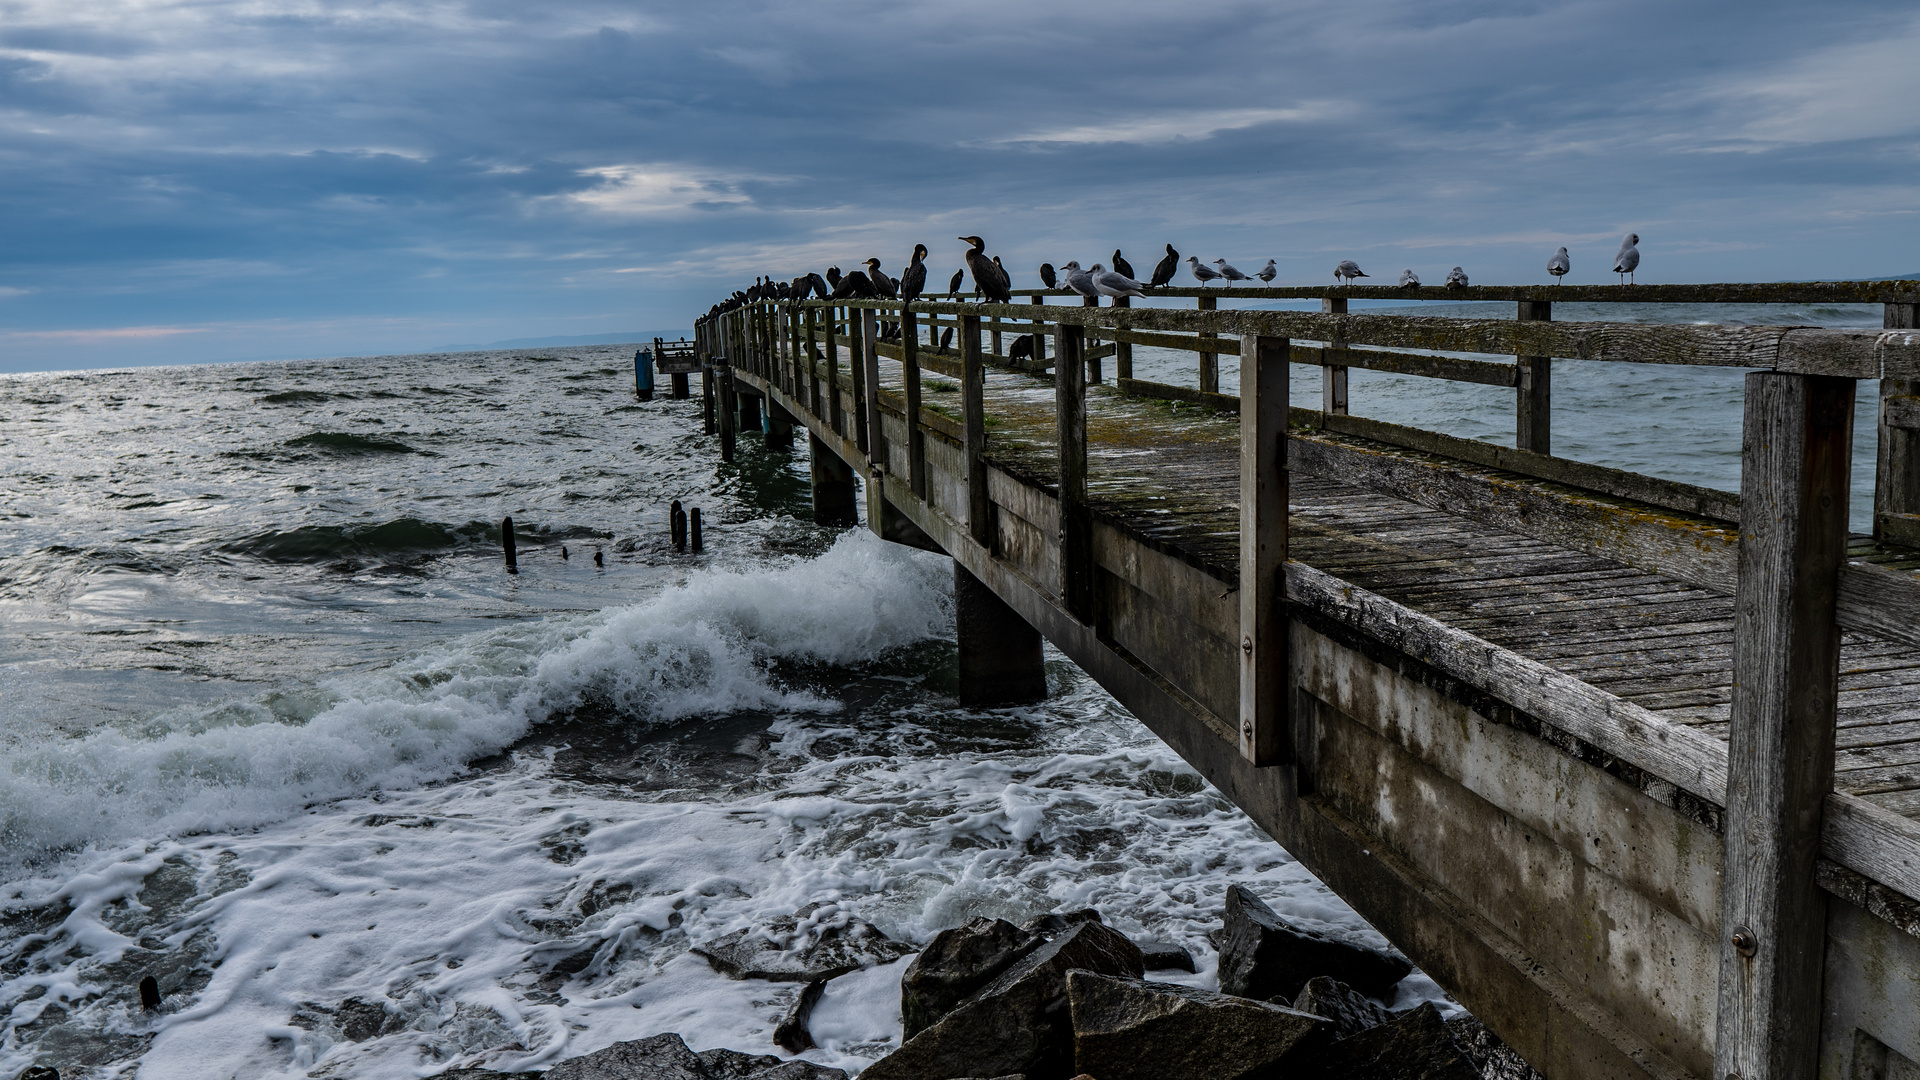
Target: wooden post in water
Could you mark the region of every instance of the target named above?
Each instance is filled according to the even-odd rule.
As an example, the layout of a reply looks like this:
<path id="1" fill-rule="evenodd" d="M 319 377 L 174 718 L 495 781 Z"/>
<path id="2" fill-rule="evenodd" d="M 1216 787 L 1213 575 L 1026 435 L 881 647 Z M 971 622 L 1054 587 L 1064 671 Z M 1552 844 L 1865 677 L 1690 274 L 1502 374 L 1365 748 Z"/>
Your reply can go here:
<path id="1" fill-rule="evenodd" d="M 954 592 L 960 704 L 967 707 L 991 707 L 1041 701 L 1047 692 L 1041 634 L 960 562 L 954 559 Z"/>
<path id="2" fill-rule="evenodd" d="M 769 450 L 781 452 L 791 452 L 794 445 L 794 426 L 797 419 L 770 395 L 765 401 L 766 416 L 764 445 Z"/>
<path id="3" fill-rule="evenodd" d="M 810 473 L 815 524 L 837 527 L 858 525 L 854 471 L 818 437 L 809 433 Z"/>
<path id="4" fill-rule="evenodd" d="M 963 449 L 966 463 L 967 498 L 967 524 L 970 537 L 977 543 L 991 551 L 994 543 L 984 455 L 986 444 L 984 417 L 984 390 L 985 370 L 979 343 L 979 316 L 963 315 L 959 317 L 962 366 Z"/>
<path id="5" fill-rule="evenodd" d="M 1240 395 L 1241 437 L 1239 619 L 1241 633 L 1239 734 L 1241 756 L 1258 767 L 1287 762 L 1291 746 L 1287 709 L 1290 678 L 1289 623 L 1286 612 L 1285 566 L 1288 550 L 1289 477 L 1287 469 L 1290 339 L 1246 334 L 1240 345 Z"/>
<path id="6" fill-rule="evenodd" d="M 1115 341 L 1116 379 L 1133 379 L 1132 360 L 1132 343 Z M 1113 307 L 1130 308 L 1131 296 L 1114 297 Z"/>
<path id="7" fill-rule="evenodd" d="M 1219 384 L 1217 354 L 1213 352 L 1200 352 L 1199 357 L 1199 390 L 1208 393 L 1219 393 Z M 1216 309 L 1216 297 L 1212 295 L 1202 295 L 1197 298 L 1197 311 L 1211 311 Z M 1203 332 L 1197 336 L 1204 341 L 1214 339 L 1218 336 L 1210 332 Z"/>
<path id="8" fill-rule="evenodd" d="M 689 525 L 689 537 L 691 550 L 700 552 L 703 548 L 702 513 L 700 508 L 695 507 L 690 510 Z"/>
<path id="9" fill-rule="evenodd" d="M 1056 364 L 1054 374 L 1058 460 L 1059 555 L 1061 571 L 1060 598 L 1068 613 L 1083 622 L 1091 622 L 1093 577 L 1090 521 L 1087 511 L 1087 459 L 1085 401 L 1084 327 L 1059 322 L 1056 326 Z"/>
<path id="10" fill-rule="evenodd" d="M 1543 454 L 1551 454 L 1551 356 L 1517 356 L 1516 448 Z M 1519 301 L 1517 319 L 1521 322 L 1543 322 L 1551 320 L 1551 301 Z"/>
<path id="11" fill-rule="evenodd" d="M 1348 385 L 1349 371 L 1348 366 L 1329 363 L 1322 366 L 1322 412 L 1326 415 L 1346 415 L 1349 411 Z M 1322 299 L 1322 311 L 1326 314 L 1346 314 L 1348 309 L 1348 300 L 1343 297 L 1328 297 Z M 1328 342 L 1328 362 L 1346 349 L 1348 342 L 1337 336 Z"/>
<path id="12" fill-rule="evenodd" d="M 1845 560 L 1854 380 L 1763 371 L 1746 376 L 1725 833 L 1715 1077 L 1745 1080 L 1799 1080 L 1815 1076 L 1821 1020 L 1827 900 L 1815 879 L 1825 801 L 1833 787 L 1839 634 L 1835 618 L 1837 573 Z"/>
<path id="13" fill-rule="evenodd" d="M 1879 389 L 1878 452 L 1872 529 L 1875 542 L 1920 548 L 1920 379 L 1881 379 Z M 1883 305 L 1883 329 L 1920 329 L 1920 304 L 1891 303 Z"/>
<path id="14" fill-rule="evenodd" d="M 865 447 L 872 465 L 884 467 L 888 462 L 888 449 L 882 422 L 880 384 L 878 370 L 878 325 L 876 308 L 862 308 L 862 339 L 861 368 L 864 386 L 863 412 L 865 423 Z"/>
<path id="15" fill-rule="evenodd" d="M 686 546 L 686 519 L 685 512 L 679 500 L 672 500 L 669 509 L 669 518 L 670 548 L 676 552 L 684 551 Z"/>
<path id="16" fill-rule="evenodd" d="M 735 455 L 736 432 L 735 393 L 734 381 L 731 367 L 722 365 L 715 373 L 719 384 L 719 417 L 722 462 L 733 462 Z"/>
<path id="17" fill-rule="evenodd" d="M 921 427 L 922 393 L 920 370 L 918 360 L 918 339 L 917 318 L 909 303 L 902 303 L 901 330 L 902 365 L 908 440 L 907 450 L 908 462 L 907 472 L 910 492 L 923 501 L 927 496 L 924 432 Z"/>
<path id="18" fill-rule="evenodd" d="M 703 356 L 703 366 L 701 370 L 703 419 L 703 430 L 706 435 L 716 434 L 715 399 L 715 384 L 714 373 L 711 363 L 711 357 Z"/>
<path id="19" fill-rule="evenodd" d="M 507 516 L 503 520 L 501 528 L 501 540 L 503 551 L 505 568 L 509 574 L 517 574 L 517 556 L 513 520 L 511 516 Z"/>

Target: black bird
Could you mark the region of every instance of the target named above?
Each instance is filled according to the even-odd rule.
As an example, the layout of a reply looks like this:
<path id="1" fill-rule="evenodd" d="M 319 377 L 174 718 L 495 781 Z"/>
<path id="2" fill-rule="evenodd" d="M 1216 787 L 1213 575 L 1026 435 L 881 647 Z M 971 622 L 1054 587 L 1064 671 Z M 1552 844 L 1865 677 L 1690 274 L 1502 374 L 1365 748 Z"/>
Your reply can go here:
<path id="1" fill-rule="evenodd" d="M 1043 262 L 1039 268 L 1040 277 L 1045 287 L 1051 289 L 1057 287 L 1057 277 L 1055 269 L 1052 264 Z"/>
<path id="2" fill-rule="evenodd" d="M 820 299 L 825 300 L 831 297 L 831 286 L 817 273 L 809 273 L 806 279 Z M 806 298 L 803 293 L 802 299 Z"/>
<path id="3" fill-rule="evenodd" d="M 870 258 L 864 263 L 868 268 L 868 277 L 877 295 L 892 298 L 897 295 L 897 283 L 880 269 L 880 260 L 876 258 Z"/>
<path id="4" fill-rule="evenodd" d="M 854 271 L 843 276 L 832 292 L 831 299 L 876 299 L 876 289 L 866 274 L 860 271 Z"/>
<path id="5" fill-rule="evenodd" d="M 950 279 L 949 290 L 950 294 L 958 294 L 965 274 L 965 270 L 956 270 Z"/>
<path id="6" fill-rule="evenodd" d="M 1003 303 L 1011 302 L 1010 283 L 999 265 L 984 253 L 984 242 L 979 236 L 963 236 L 957 238 L 971 245 L 965 255 L 965 260 L 977 291 L 986 299 Z"/>
<path id="7" fill-rule="evenodd" d="M 950 351 L 954 333 L 954 327 L 947 327 L 942 332 L 939 349 L 940 352 L 945 353 Z"/>
<path id="8" fill-rule="evenodd" d="M 1031 359 L 1033 352 L 1034 343 L 1032 335 L 1023 335 L 1018 337 L 1012 342 L 1008 355 L 1010 361 L 1018 362 Z"/>
<path id="9" fill-rule="evenodd" d="M 826 280 L 831 287 L 837 288 L 842 276 L 840 268 L 836 266 L 830 266 L 826 274 Z"/>
<path id="10" fill-rule="evenodd" d="M 1166 248 L 1166 254 L 1155 267 L 1149 286 L 1151 288 L 1157 288 L 1165 285 L 1172 280 L 1179 266 L 1179 254 L 1172 245 L 1168 244 Z"/>
<path id="11" fill-rule="evenodd" d="M 1116 249 L 1113 255 L 1112 270 L 1132 279 L 1135 275 L 1131 264 L 1123 258 L 1120 250 Z"/>
<path id="12" fill-rule="evenodd" d="M 929 252 L 923 244 L 916 244 L 910 262 L 899 280 L 899 296 L 906 303 L 918 298 L 923 292 L 926 280 L 927 272 L 924 261 Z"/>

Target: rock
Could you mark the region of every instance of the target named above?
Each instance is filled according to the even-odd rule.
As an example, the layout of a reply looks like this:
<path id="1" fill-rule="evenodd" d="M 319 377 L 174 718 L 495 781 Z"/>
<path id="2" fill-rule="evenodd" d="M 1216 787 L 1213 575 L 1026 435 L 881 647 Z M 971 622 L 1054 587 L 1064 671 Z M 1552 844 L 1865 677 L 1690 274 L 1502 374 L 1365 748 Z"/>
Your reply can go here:
<path id="1" fill-rule="evenodd" d="M 1391 1015 L 1386 1009 L 1338 980 L 1325 976 L 1318 976 L 1308 981 L 1292 1003 L 1294 1009 L 1320 1016 L 1332 1021 L 1335 1037 L 1344 1038 L 1389 1021 Z"/>
<path id="2" fill-rule="evenodd" d="M 1180 970 L 1192 973 L 1196 971 L 1196 963 L 1190 952 L 1182 946 L 1170 942 L 1151 940 L 1137 943 L 1142 953 L 1143 966 L 1146 971 L 1167 970 Z"/>
<path id="3" fill-rule="evenodd" d="M 806 984 L 774 1031 L 774 1043 L 790 1053 L 799 1053 L 815 1046 L 809 1030 L 810 1015 L 820 998 L 826 985 L 826 980 L 817 980 Z"/>
<path id="4" fill-rule="evenodd" d="M 714 969 L 731 978 L 810 982 L 831 978 L 897 959 L 914 951 L 911 946 L 890 939 L 871 924 L 851 916 L 832 905 L 809 904 L 794 915 L 773 920 L 767 927 L 742 929 L 690 950 L 706 958 Z"/>
<path id="5" fill-rule="evenodd" d="M 1331 1039 L 1330 1021 L 1280 1005 L 1183 986 L 1074 971 L 1068 976 L 1075 1068 L 1105 1080 L 1225 1080 L 1261 1076 L 1290 1054 L 1311 1049 Z"/>
<path id="6" fill-rule="evenodd" d="M 1266 1000 L 1280 998 L 1293 1001 L 1309 979 L 1319 975 L 1333 975 L 1366 994 L 1382 995 L 1413 970 L 1411 964 L 1401 957 L 1346 943 L 1289 924 L 1248 890 L 1234 884 L 1227 889 L 1224 933 L 1220 941 L 1219 983 L 1222 993 Z"/>
<path id="7" fill-rule="evenodd" d="M 900 984 L 904 1042 L 933 1024 L 959 1003 L 1042 943 L 1043 939 L 1004 920 L 977 917 L 962 926 L 941 931 L 907 967 Z"/>
<path id="8" fill-rule="evenodd" d="M 725 1048 L 693 1053 L 678 1034 L 667 1033 L 644 1039 L 618 1043 L 587 1055 L 562 1062 L 544 1075 L 546 1080 L 846 1080 L 846 1072 L 801 1060 L 785 1060 L 773 1055 L 754 1055 Z"/>
<path id="9" fill-rule="evenodd" d="M 1546 1080 L 1537 1071 L 1474 1017 L 1465 1014 L 1446 1021 L 1447 1027 L 1457 1043 L 1478 1070 L 1483 1080 Z"/>
<path id="10" fill-rule="evenodd" d="M 729 1049 L 713 1049 L 695 1054 L 709 1080 L 739 1080 L 760 1075 L 770 1068 L 783 1064 L 784 1059 L 772 1054 L 761 1054 L 757 1055 Z"/>
<path id="11" fill-rule="evenodd" d="M 1102 918 L 1095 909 L 1082 909 L 1077 911 L 1062 913 L 1050 913 L 1034 917 L 1021 925 L 1020 929 L 1049 939 L 1085 922 L 1102 923 Z"/>
<path id="12" fill-rule="evenodd" d="M 1430 1003 L 1394 1016 L 1388 1022 L 1333 1042 L 1320 1054 L 1317 1075 L 1325 1080 L 1347 1080 L 1354 1077 L 1365 1077 L 1369 1080 L 1480 1080 L 1480 1074 L 1469 1057 L 1456 1042 L 1434 1006 Z"/>
<path id="13" fill-rule="evenodd" d="M 1031 1080 L 1054 1080 L 1071 1075 L 1072 1031 L 1067 1002 L 1067 972 L 1073 969 L 1138 978 L 1144 974 L 1138 948 L 1123 935 L 1097 922 L 1083 922 L 1055 939 L 1038 946 L 933 1024 L 861 1073 L 861 1080 L 943 1080 L 1023 1074 Z"/>
<path id="14" fill-rule="evenodd" d="M 28 1068 L 20 1074 L 17 1080 L 59 1080 L 59 1073 L 52 1067 L 36 1065 Z"/>

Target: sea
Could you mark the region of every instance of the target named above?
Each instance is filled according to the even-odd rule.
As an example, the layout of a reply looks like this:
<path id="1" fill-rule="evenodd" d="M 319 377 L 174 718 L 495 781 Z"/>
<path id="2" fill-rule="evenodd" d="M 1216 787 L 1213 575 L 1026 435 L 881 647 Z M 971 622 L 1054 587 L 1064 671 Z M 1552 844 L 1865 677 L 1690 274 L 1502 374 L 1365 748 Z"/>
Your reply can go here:
<path id="1" fill-rule="evenodd" d="M 630 345 L 0 375 L 0 1078 L 46 1063 L 68 1078 L 423 1077 L 463 1066 L 532 1071 L 622 1040 L 676 1031 L 692 1046 L 764 1052 L 798 985 L 725 979 L 690 947 L 818 904 L 817 920 L 862 919 L 912 944 L 977 915 L 1014 919 L 1090 907 L 1127 934 L 1184 944 L 1199 970 L 1158 976 L 1217 986 L 1212 943 L 1228 884 L 1246 884 L 1287 917 L 1334 936 L 1385 947 L 1379 935 L 1066 658 L 1048 649 L 1049 699 L 1028 708 L 959 707 L 948 559 L 811 523 L 806 459 L 745 439 L 731 465 L 701 428 L 700 399 L 637 401 Z M 1737 491 L 1741 379 L 1739 371 L 1558 361 L 1553 379 L 1556 453 Z M 1511 445 L 1512 391 L 1354 370 L 1353 412 Z M 854 1072 L 898 1045 L 900 960 L 832 980 L 813 1015 L 811 1060 Z M 1568 304 L 1556 317 L 1879 326 L 1877 307 L 1612 309 Z M 1863 527 L 1871 500 L 1875 386 L 1863 383 L 1856 427 L 1854 522 Z M 1193 356 L 1140 348 L 1136 377 L 1194 386 Z M 704 549 L 677 553 L 667 539 L 670 501 L 703 511 Z M 1417 972 L 1392 1003 L 1456 1005 Z M 519 573 L 504 570 L 499 523 L 514 518 Z M 1318 402 L 1318 372 L 1295 368 L 1294 400 Z M 137 984 L 151 974 L 164 998 L 143 1009 Z"/>

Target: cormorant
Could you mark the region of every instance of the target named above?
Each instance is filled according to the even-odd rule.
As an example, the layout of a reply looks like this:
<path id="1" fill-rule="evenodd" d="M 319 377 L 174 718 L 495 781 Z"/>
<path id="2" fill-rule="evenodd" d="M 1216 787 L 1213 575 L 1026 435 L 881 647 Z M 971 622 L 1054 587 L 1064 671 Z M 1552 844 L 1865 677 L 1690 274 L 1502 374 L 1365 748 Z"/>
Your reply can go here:
<path id="1" fill-rule="evenodd" d="M 1570 258 L 1566 247 L 1562 245 L 1550 259 L 1547 266 L 1548 271 L 1556 280 L 1556 285 L 1570 270 Z"/>
<path id="2" fill-rule="evenodd" d="M 810 272 L 807 276 L 807 280 L 821 300 L 830 299 L 832 292 L 831 286 L 818 273 Z"/>
<path id="3" fill-rule="evenodd" d="M 965 273 L 965 270 L 956 270 L 950 280 L 948 293 L 958 296 Z"/>
<path id="4" fill-rule="evenodd" d="M 1008 354 L 1008 360 L 1016 362 L 1032 359 L 1034 342 L 1032 335 L 1021 335 L 1012 341 Z"/>
<path id="5" fill-rule="evenodd" d="M 870 279 L 862 271 L 854 271 L 843 276 L 832 292 L 831 299 L 876 299 L 876 291 Z"/>
<path id="6" fill-rule="evenodd" d="M 1399 278 L 1398 285 L 1403 288 L 1416 289 L 1421 286 L 1420 277 L 1410 268 L 1403 271 Z"/>
<path id="7" fill-rule="evenodd" d="M 976 289 L 985 299 L 1003 303 L 1011 302 L 1010 283 L 999 266 L 984 253 L 984 241 L 978 236 L 957 237 L 970 245 L 965 257 L 967 268 L 972 277 Z"/>
<path id="8" fill-rule="evenodd" d="M 1256 272 L 1255 277 L 1266 283 L 1270 284 L 1277 275 L 1276 261 L 1270 258 L 1262 269 Z"/>
<path id="9" fill-rule="evenodd" d="M 1057 278 L 1055 268 L 1051 263 L 1043 262 L 1039 268 L 1039 274 L 1044 286 L 1049 289 L 1057 288 Z"/>
<path id="10" fill-rule="evenodd" d="M 1177 270 L 1179 259 L 1178 253 L 1172 245 L 1168 244 L 1166 248 L 1166 253 L 1156 266 L 1151 280 L 1148 285 L 1149 288 L 1159 288 L 1169 283 L 1173 278 Z"/>
<path id="11" fill-rule="evenodd" d="M 1461 266 L 1456 266 L 1448 272 L 1445 281 L 1446 287 L 1452 289 L 1463 289 L 1469 286 L 1468 277 Z"/>
<path id="12" fill-rule="evenodd" d="M 1637 234 L 1630 233 L 1624 239 L 1616 257 L 1613 272 L 1627 277 L 1626 285 L 1634 283 L 1632 277 L 1640 258 L 1637 248 L 1638 238 Z"/>
<path id="13" fill-rule="evenodd" d="M 826 280 L 831 288 L 837 288 L 842 277 L 841 269 L 837 266 L 830 266 L 826 274 Z"/>
<path id="14" fill-rule="evenodd" d="M 1187 260 L 1193 277 L 1203 285 L 1214 279 L 1219 278 L 1221 275 L 1211 268 L 1205 266 L 1198 261 L 1197 257 L 1189 256 Z"/>
<path id="15" fill-rule="evenodd" d="M 1123 296 L 1144 296 L 1144 291 L 1138 282 L 1127 275 L 1114 270 L 1108 270 L 1096 263 L 1091 272 L 1092 284 L 1100 294 L 1115 298 Z"/>
<path id="16" fill-rule="evenodd" d="M 1113 254 L 1112 265 L 1113 271 L 1130 279 L 1134 278 L 1134 270 L 1130 263 L 1123 258 L 1120 249 L 1116 249 Z"/>
<path id="17" fill-rule="evenodd" d="M 1350 285 L 1354 279 L 1368 275 L 1361 271 L 1356 262 L 1350 259 L 1341 261 L 1336 267 L 1334 274 L 1336 280 L 1344 279 L 1344 283 Z"/>
<path id="18" fill-rule="evenodd" d="M 1223 259 L 1215 259 L 1215 265 L 1221 276 L 1230 281 L 1248 280 L 1248 276 L 1241 272 Z"/>
<path id="19" fill-rule="evenodd" d="M 943 353 L 950 352 L 954 333 L 954 327 L 948 327 L 943 330 L 940 341 L 939 351 Z"/>
<path id="20" fill-rule="evenodd" d="M 893 279 L 882 271 L 880 267 L 880 260 L 876 258 L 870 258 L 864 263 L 868 268 L 868 276 L 871 284 L 878 296 L 893 298 L 897 296 L 897 285 Z"/>
<path id="21" fill-rule="evenodd" d="M 924 258 L 930 253 L 923 244 L 916 244 L 908 266 L 899 279 L 899 296 L 906 303 L 918 298 L 924 290 L 927 274 Z"/>

